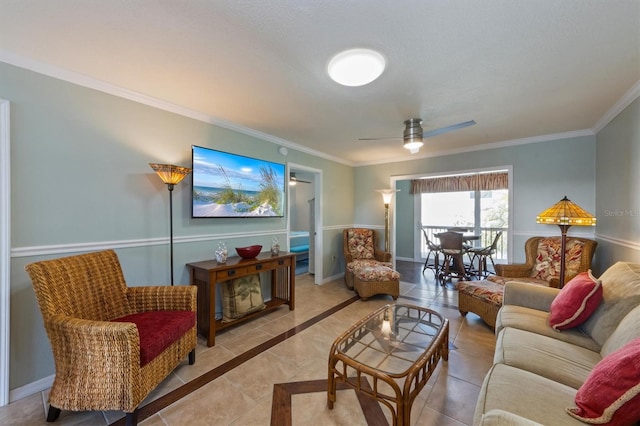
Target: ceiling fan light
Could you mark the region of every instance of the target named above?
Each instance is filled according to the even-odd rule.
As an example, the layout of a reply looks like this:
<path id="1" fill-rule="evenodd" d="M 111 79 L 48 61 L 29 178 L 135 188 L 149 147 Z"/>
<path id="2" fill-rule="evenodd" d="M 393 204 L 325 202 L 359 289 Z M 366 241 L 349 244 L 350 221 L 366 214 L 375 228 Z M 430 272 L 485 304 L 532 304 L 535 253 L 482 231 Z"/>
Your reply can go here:
<path id="1" fill-rule="evenodd" d="M 409 149 L 409 150 L 411 154 L 415 154 L 419 152 L 419 148 L 411 148 L 413 149 Z"/>
<path id="2" fill-rule="evenodd" d="M 387 63 L 384 58 L 380 53 L 373 50 L 359 48 L 344 51 L 339 53 L 332 58 L 328 65 L 328 74 L 333 80 L 342 85 L 354 87 L 368 84 L 377 79 L 383 72 Z"/>
<path id="3" fill-rule="evenodd" d="M 404 142 L 404 148 L 405 148 L 411 151 L 413 150 L 417 150 L 424 145 L 422 141 L 423 140 L 408 140 Z"/>

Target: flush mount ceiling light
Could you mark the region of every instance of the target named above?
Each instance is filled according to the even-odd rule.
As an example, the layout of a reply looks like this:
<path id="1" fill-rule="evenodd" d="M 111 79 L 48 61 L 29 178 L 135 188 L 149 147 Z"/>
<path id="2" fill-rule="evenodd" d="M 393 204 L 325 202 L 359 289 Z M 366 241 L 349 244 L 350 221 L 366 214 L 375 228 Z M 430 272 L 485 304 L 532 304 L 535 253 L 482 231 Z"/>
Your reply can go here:
<path id="1" fill-rule="evenodd" d="M 344 51 L 339 53 L 332 58 L 328 65 L 328 73 L 331 78 L 338 83 L 347 86 L 360 86 L 365 85 L 375 80 L 381 75 L 385 68 L 386 62 L 383 56 L 378 52 L 368 49 L 357 48 Z"/>

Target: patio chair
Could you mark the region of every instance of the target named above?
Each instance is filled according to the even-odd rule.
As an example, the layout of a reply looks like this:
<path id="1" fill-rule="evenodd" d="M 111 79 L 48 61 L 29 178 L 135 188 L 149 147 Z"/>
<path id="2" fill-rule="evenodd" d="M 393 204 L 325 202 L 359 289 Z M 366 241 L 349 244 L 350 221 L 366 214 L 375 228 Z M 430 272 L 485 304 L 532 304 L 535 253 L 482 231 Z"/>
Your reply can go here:
<path id="1" fill-rule="evenodd" d="M 438 278 L 437 277 L 440 270 L 440 259 L 441 247 L 437 244 L 430 240 L 425 229 L 422 230 L 427 248 L 427 254 L 424 265 L 422 271 L 424 273 L 426 269 L 432 269 L 434 273 L 434 277 Z"/>

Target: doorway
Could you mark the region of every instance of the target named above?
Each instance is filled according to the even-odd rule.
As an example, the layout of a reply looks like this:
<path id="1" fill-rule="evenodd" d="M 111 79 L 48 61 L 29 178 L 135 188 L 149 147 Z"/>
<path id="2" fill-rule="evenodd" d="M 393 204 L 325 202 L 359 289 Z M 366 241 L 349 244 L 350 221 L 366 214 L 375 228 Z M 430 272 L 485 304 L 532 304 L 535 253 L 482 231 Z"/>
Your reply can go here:
<path id="1" fill-rule="evenodd" d="M 288 241 L 289 250 L 297 253 L 297 273 L 308 273 L 314 276 L 314 284 L 321 284 L 323 275 L 322 260 L 322 195 L 322 170 L 312 168 L 297 164 L 289 163 L 288 213 L 287 217 Z"/>

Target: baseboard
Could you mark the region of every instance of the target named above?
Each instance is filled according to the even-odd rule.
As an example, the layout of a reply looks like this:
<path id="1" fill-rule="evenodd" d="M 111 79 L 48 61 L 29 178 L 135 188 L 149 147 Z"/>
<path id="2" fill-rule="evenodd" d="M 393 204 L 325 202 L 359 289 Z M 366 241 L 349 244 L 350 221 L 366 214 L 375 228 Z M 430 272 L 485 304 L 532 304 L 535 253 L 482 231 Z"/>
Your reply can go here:
<path id="1" fill-rule="evenodd" d="M 326 284 L 326 283 L 340 279 L 342 279 L 344 276 L 344 272 L 337 274 L 326 278 L 322 280 L 322 284 Z"/>
<path id="2" fill-rule="evenodd" d="M 11 403 L 24 398 L 45 390 L 51 388 L 55 377 L 55 374 L 36 381 L 14 389 L 9 391 L 9 403 Z"/>

